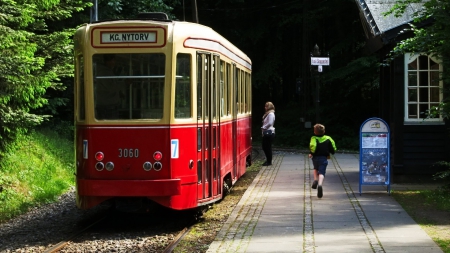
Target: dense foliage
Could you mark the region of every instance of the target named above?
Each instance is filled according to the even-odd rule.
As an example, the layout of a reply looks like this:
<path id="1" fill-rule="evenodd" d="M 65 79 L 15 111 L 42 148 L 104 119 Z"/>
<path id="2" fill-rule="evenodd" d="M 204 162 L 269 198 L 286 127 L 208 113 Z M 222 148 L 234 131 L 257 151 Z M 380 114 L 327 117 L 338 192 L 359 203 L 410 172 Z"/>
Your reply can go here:
<path id="1" fill-rule="evenodd" d="M 64 20 L 71 16 L 74 12 L 81 11 L 90 4 L 86 1 L 68 1 L 48 0 L 22 1 L 0 0 L 0 49 L 2 53 L 0 57 L 0 112 L 0 157 L 11 142 L 32 127 L 39 124 L 50 115 L 35 114 L 31 111 L 48 104 L 48 99 L 44 95 L 48 89 L 64 89 L 60 82 L 61 79 L 72 75 L 72 44 L 71 40 L 72 30 L 68 28 L 53 30 L 48 30 L 48 22 Z"/>

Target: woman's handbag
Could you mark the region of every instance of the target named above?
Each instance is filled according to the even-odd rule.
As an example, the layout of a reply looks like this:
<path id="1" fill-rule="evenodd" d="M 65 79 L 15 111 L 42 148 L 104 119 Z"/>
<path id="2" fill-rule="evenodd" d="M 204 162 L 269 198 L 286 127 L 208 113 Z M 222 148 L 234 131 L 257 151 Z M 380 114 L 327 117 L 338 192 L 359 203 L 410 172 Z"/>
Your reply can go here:
<path id="1" fill-rule="evenodd" d="M 264 138 L 266 136 L 271 136 L 272 134 L 272 130 L 263 130 L 263 134 Z"/>

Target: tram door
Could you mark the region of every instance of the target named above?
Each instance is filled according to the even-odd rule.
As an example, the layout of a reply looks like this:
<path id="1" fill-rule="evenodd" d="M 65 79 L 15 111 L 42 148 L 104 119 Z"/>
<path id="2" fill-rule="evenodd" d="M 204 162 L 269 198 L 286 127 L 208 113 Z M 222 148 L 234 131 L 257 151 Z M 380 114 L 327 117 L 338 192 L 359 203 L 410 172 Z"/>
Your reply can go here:
<path id="1" fill-rule="evenodd" d="M 237 163 L 238 163 L 237 159 L 238 155 L 238 142 L 237 133 L 238 129 L 237 124 L 238 105 L 239 101 L 237 92 L 239 87 L 238 84 L 238 79 L 239 81 L 238 74 L 239 74 L 235 64 L 233 64 L 232 73 L 232 82 L 233 84 L 232 95 L 231 97 L 234 102 L 232 112 L 232 138 L 233 160 L 233 181 L 236 178 L 238 169 Z"/>
<path id="2" fill-rule="evenodd" d="M 197 127 L 197 165 L 198 187 L 198 200 L 206 199 L 218 194 L 218 172 L 219 162 L 217 159 L 218 149 L 219 119 L 217 101 L 218 103 L 218 97 L 217 78 L 219 69 L 215 67 L 215 63 L 220 62 L 218 57 L 207 53 L 197 53 L 197 116 L 198 122 Z"/>

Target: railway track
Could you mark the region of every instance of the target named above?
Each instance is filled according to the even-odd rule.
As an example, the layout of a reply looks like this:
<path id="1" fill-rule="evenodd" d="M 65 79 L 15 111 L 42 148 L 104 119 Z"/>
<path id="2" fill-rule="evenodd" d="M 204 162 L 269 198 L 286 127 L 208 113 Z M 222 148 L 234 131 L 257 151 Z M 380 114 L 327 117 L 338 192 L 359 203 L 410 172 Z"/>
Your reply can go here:
<path id="1" fill-rule="evenodd" d="M 83 246 L 83 242 L 89 244 L 99 240 L 98 244 L 111 244 L 114 243 L 104 238 L 116 238 L 115 241 L 120 241 L 124 234 L 133 233 L 128 236 L 130 238 L 141 238 L 148 237 L 149 234 L 153 236 L 156 242 L 162 245 L 161 240 L 166 237 L 167 246 L 156 248 L 154 252 L 162 252 L 167 253 L 172 252 L 183 239 L 186 234 L 188 234 L 194 224 L 198 222 L 201 213 L 183 212 L 181 219 L 175 220 L 170 218 L 176 216 L 180 217 L 180 215 L 172 213 L 178 211 L 160 212 L 135 215 L 131 215 L 127 213 L 116 212 L 109 209 L 107 211 L 100 213 L 84 222 L 85 224 L 78 230 L 70 235 L 65 239 L 45 249 L 44 253 L 65 252 L 71 252 L 75 248 L 92 247 L 88 245 Z M 261 154 L 260 150 L 254 149 L 252 157 L 252 162 L 260 158 Z M 136 225 L 135 230 L 129 227 Z M 121 222 L 116 222 L 119 220 L 126 220 Z M 104 237 L 103 233 L 109 234 Z M 154 217 L 158 217 L 156 222 Z M 129 217 L 134 216 L 134 218 Z"/>
<path id="2" fill-rule="evenodd" d="M 47 249 L 44 253 L 53 253 L 58 252 L 62 249 L 69 243 L 74 239 L 78 237 L 89 230 L 92 227 L 103 221 L 108 217 L 104 216 L 83 229 L 77 232 L 65 240 Z"/>
<path id="3" fill-rule="evenodd" d="M 146 252 L 171 252 L 186 233 L 189 232 L 190 227 L 199 219 L 196 213 L 184 211 L 175 211 L 163 209 L 154 212 L 134 214 L 134 213 L 120 212 L 116 210 L 109 210 L 90 219 L 83 228 L 66 237 L 65 239 L 41 251 L 46 253 L 83 251 L 83 249 L 87 249 L 91 250 L 96 247 L 98 252 L 109 252 L 114 249 L 120 252 L 126 252 L 132 248 L 137 248 L 141 247 Z"/>

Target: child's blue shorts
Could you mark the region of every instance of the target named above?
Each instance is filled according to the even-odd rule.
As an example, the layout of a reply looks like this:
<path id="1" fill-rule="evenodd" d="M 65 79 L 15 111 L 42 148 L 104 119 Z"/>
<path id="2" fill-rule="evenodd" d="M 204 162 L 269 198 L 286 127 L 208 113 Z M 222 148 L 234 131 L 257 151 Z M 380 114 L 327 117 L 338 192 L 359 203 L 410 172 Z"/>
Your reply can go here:
<path id="1" fill-rule="evenodd" d="M 313 156 L 312 160 L 314 168 L 314 169 L 318 170 L 318 174 L 321 174 L 325 176 L 326 170 L 328 163 L 327 157 L 325 156 Z"/>

